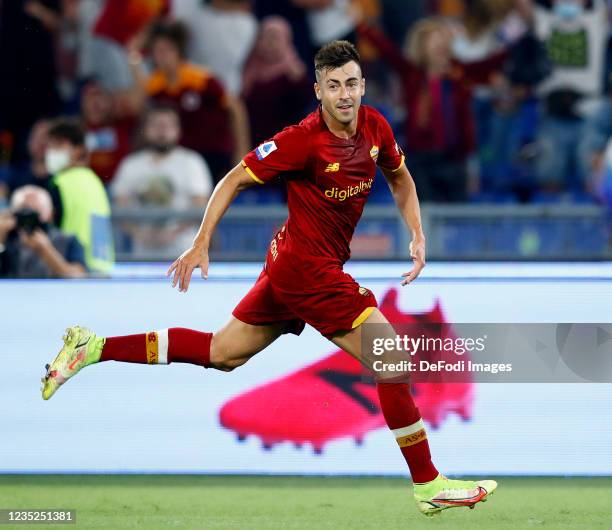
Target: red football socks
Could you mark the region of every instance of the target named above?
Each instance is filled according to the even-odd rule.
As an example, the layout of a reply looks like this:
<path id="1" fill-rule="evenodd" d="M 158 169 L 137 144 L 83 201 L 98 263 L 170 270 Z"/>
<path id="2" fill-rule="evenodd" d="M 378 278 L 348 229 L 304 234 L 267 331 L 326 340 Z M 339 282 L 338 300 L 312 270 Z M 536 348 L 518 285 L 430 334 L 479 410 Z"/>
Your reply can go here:
<path id="1" fill-rule="evenodd" d="M 213 334 L 182 328 L 170 328 L 141 334 L 106 338 L 101 355 L 100 361 L 112 360 L 126 362 L 148 364 L 168 364 L 172 362 L 188 363 L 202 366 L 207 368 L 211 366 L 210 361 L 210 347 Z"/>
<path id="2" fill-rule="evenodd" d="M 377 389 L 382 411 L 388 426 L 393 432 L 403 455 L 408 465 L 414 483 L 424 483 L 435 479 L 439 473 L 432 462 L 426 431 L 418 409 L 415 404 L 410 393 L 409 385 L 404 383 L 377 383 Z"/>

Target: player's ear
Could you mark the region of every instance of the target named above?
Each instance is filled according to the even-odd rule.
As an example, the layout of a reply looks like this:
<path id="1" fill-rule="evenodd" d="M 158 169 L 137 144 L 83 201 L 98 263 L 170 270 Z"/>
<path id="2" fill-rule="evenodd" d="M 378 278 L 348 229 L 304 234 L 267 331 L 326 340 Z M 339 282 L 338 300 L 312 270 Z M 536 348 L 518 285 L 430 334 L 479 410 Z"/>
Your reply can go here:
<path id="1" fill-rule="evenodd" d="M 319 85 L 316 81 L 314 84 L 314 89 L 317 100 L 321 101 L 321 90 Z"/>
<path id="2" fill-rule="evenodd" d="M 365 94 L 365 78 L 362 78 L 361 83 L 361 96 L 363 97 Z"/>

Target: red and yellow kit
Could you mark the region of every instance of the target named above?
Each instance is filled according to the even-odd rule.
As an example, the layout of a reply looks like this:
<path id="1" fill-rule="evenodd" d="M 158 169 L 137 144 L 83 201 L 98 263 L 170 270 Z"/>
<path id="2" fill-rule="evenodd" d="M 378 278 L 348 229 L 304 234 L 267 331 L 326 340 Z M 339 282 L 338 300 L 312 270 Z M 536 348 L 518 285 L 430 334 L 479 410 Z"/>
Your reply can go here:
<path id="1" fill-rule="evenodd" d="M 271 242 L 264 268 L 255 285 L 234 310 L 234 316 L 244 322 L 255 325 L 286 321 L 290 323 L 288 331 L 299 334 L 307 322 L 326 337 L 359 326 L 377 305 L 374 295 L 341 269 L 350 256 L 350 241 L 372 187 L 377 165 L 388 170 L 397 170 L 403 165 L 403 153 L 396 143 L 390 126 L 380 113 L 368 106 L 360 106 L 356 134 L 350 138 L 339 138 L 329 131 L 319 109 L 309 115 L 299 124 L 285 129 L 247 155 L 242 162 L 245 169 L 256 182 L 262 184 L 278 176 L 284 178 L 287 185 L 289 218 Z"/>

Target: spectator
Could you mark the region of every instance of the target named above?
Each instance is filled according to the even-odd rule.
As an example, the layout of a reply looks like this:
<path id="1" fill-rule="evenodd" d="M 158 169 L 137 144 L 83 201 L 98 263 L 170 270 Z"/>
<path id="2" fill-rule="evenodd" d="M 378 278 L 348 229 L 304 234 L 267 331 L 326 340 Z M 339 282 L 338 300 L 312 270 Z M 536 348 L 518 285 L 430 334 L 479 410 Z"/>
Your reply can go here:
<path id="1" fill-rule="evenodd" d="M 0 212 L 0 277 L 35 278 L 72 278 L 83 277 L 86 272 L 83 248 L 75 237 L 62 232 L 52 225 L 53 210 L 51 198 L 47 191 L 39 187 L 27 185 L 16 190 L 11 199 L 11 211 Z"/>
<path id="2" fill-rule="evenodd" d="M 457 34 L 453 40 L 453 52 L 456 59 L 465 62 L 480 60 L 498 51 L 503 46 L 520 38 L 527 30 L 527 25 L 524 20 L 524 13 L 521 4 L 524 0 L 467 0 L 465 12 L 462 18 L 462 26 L 455 27 Z"/>
<path id="3" fill-rule="evenodd" d="M 168 12 L 168 0 L 104 0 L 102 8 L 96 13 L 89 13 L 89 18 L 94 17 L 88 32 L 84 34 L 86 42 L 82 53 L 80 70 L 83 77 L 94 77 L 102 83 L 106 89 L 113 91 L 130 89 L 133 84 L 133 74 L 128 59 L 128 53 L 127 49 L 132 41 L 138 37 L 156 17 Z"/>
<path id="4" fill-rule="evenodd" d="M 58 111 L 59 99 L 56 84 L 56 69 L 54 53 L 54 22 L 59 15 L 59 0 L 44 0 L 43 2 L 35 1 L 0 1 L 0 80 L 0 127 L 9 132 L 12 138 L 12 148 L 11 163 L 22 163 L 26 157 L 26 147 L 28 135 L 32 126 L 40 117 L 53 115 Z"/>
<path id="5" fill-rule="evenodd" d="M 222 82 L 227 90 L 234 95 L 240 94 L 242 87 L 242 72 L 245 62 L 254 42 L 257 31 L 257 22 L 251 10 L 250 0 L 212 0 L 208 3 L 203 3 L 199 0 L 182 0 L 173 4 L 173 13 L 189 30 L 191 36 L 188 56 L 194 62 L 208 67 Z"/>
<path id="6" fill-rule="evenodd" d="M 313 51 L 313 47 L 310 36 L 310 32 L 307 19 L 306 11 L 300 4 L 305 0 L 253 0 L 254 11 L 258 20 L 262 20 L 266 17 L 276 15 L 281 17 L 287 21 L 292 29 L 294 43 L 297 51 L 302 60 L 307 64 L 311 64 L 314 58 Z"/>
<path id="7" fill-rule="evenodd" d="M 239 162 L 249 148 L 249 136 L 246 112 L 242 103 L 227 93 L 220 82 L 208 70 L 189 63 L 185 60 L 187 34 L 183 25 L 175 22 L 163 22 L 153 26 L 149 39 L 149 46 L 155 68 L 153 74 L 144 81 L 143 87 L 148 95 L 154 102 L 174 105 L 180 114 L 182 130 L 181 145 L 199 152 L 209 164 L 215 181 L 219 181 L 233 165 Z"/>
<path id="8" fill-rule="evenodd" d="M 355 28 L 355 21 L 348 14 L 350 4 L 350 0 L 295 0 L 300 6 L 308 9 L 307 16 L 312 42 L 316 50 L 325 44 L 333 40 L 348 40 L 354 43 L 356 39 Z"/>
<path id="9" fill-rule="evenodd" d="M 48 135 L 51 123 L 48 119 L 40 119 L 33 126 L 29 136 L 27 146 L 29 159 L 20 163 L 16 163 L 11 165 L 8 172 L 7 185 L 7 190 L 9 195 L 17 188 L 30 184 L 37 185 L 44 188 L 47 187 L 49 180 L 49 174 L 46 168 L 45 161 L 45 152 L 48 142 Z"/>
<path id="10" fill-rule="evenodd" d="M 610 219 L 610 212 L 612 212 L 612 141 L 608 140 L 608 141 L 600 167 L 594 174 L 592 179 L 590 182 L 590 192 L 597 198 L 599 202 L 606 206 L 608 210 L 608 216 Z"/>
<path id="11" fill-rule="evenodd" d="M 529 86 L 512 83 L 513 79 L 499 74 L 494 80 L 487 98 L 481 97 L 475 101 L 478 129 L 480 196 L 488 200 L 530 202 L 537 189 L 533 166 L 533 160 L 537 131 L 538 102 Z"/>
<path id="12" fill-rule="evenodd" d="M 465 34 L 455 39 L 453 48 L 455 53 L 461 52 L 461 57 L 470 60 L 481 58 L 500 48 L 504 44 L 512 43 L 502 71 L 495 74 L 489 86 L 476 91 L 473 105 L 477 126 L 477 141 L 479 149 L 479 175 L 480 197 L 488 200 L 529 202 L 537 190 L 537 184 L 534 173 L 534 156 L 536 152 L 539 101 L 535 96 L 535 87 L 550 74 L 552 67 L 545 47 L 533 34 L 523 20 L 525 9 L 524 0 L 497 0 L 493 3 L 486 0 L 471 0 L 472 10 L 466 13 L 465 21 L 466 29 Z"/>
<path id="13" fill-rule="evenodd" d="M 602 95 L 604 56 L 608 29 L 607 22 L 606 6 L 603 0 L 554 0 L 550 8 L 538 5 L 534 7 L 532 18 L 537 36 L 545 43 L 554 68 L 552 74 L 539 86 L 539 93 L 545 100 L 545 110 L 539 134 L 539 142 L 541 150 L 538 166 L 538 176 L 542 186 L 552 191 L 567 188 L 581 190 L 584 186 L 584 176 L 580 174 L 577 148 L 582 132 L 589 99 L 594 100 Z"/>
<path id="14" fill-rule="evenodd" d="M 130 151 L 132 130 L 134 126 L 134 121 L 130 109 L 124 104 L 119 96 L 113 94 L 96 81 L 92 81 L 85 86 L 82 94 L 81 109 L 86 135 L 86 146 L 90 156 L 90 167 L 107 186 L 110 182 L 122 158 Z"/>
<path id="15" fill-rule="evenodd" d="M 61 14 L 57 21 L 57 26 L 55 42 L 57 77 L 57 88 L 63 103 L 62 111 L 68 113 L 76 112 L 78 107 L 79 85 L 78 87 L 80 49 L 81 45 L 80 38 L 80 30 L 79 7 L 82 0 L 61 0 Z"/>
<path id="16" fill-rule="evenodd" d="M 382 16 L 381 22 L 389 39 L 394 42 L 397 46 L 401 46 L 404 41 L 406 28 L 411 26 L 418 20 L 428 15 L 430 0 L 411 0 L 409 3 L 404 0 L 381 0 Z"/>
<path id="17" fill-rule="evenodd" d="M 292 41 L 291 26 L 281 17 L 271 16 L 261 22 L 259 35 L 246 65 L 243 77 L 243 96 L 248 112 L 251 131 L 251 145 L 257 145 L 271 137 L 278 131 L 299 120 L 312 99 L 312 87 L 308 79 L 305 66 L 298 56 Z M 284 102 L 280 106 L 277 102 Z"/>
<path id="18" fill-rule="evenodd" d="M 143 127 L 145 148 L 126 157 L 120 165 L 112 187 L 112 192 L 116 206 L 151 206 L 164 208 L 178 212 L 191 208 L 204 209 L 213 186 L 211 174 L 206 163 L 197 152 L 178 146 L 180 127 L 179 116 L 172 107 L 151 108 L 146 114 Z M 163 226 L 150 226 L 143 228 L 140 222 L 137 228 L 129 228 L 137 251 L 149 251 L 180 252 L 183 247 L 193 239 L 196 229 L 191 225 L 172 221 L 164 222 Z"/>
<path id="19" fill-rule="evenodd" d="M 63 119 L 55 121 L 49 131 L 49 140 L 45 155 L 47 171 L 52 175 L 50 189 L 54 204 L 55 223 L 64 233 L 75 236 L 85 249 L 85 261 L 89 270 L 96 272 L 107 272 L 112 267 L 114 256 L 110 219 L 110 207 L 106 193 L 101 181 L 87 165 L 83 131 L 76 123 Z"/>
<path id="20" fill-rule="evenodd" d="M 586 190 L 595 196 L 601 198 L 601 192 L 604 176 L 609 180 L 610 170 L 612 166 L 612 151 L 609 140 L 612 136 L 612 101 L 608 98 L 601 102 L 596 111 L 586 120 L 583 132 L 578 147 L 579 162 L 582 173 L 586 178 Z"/>
<path id="21" fill-rule="evenodd" d="M 407 116 L 404 126 L 405 139 L 410 169 L 416 184 L 420 199 L 424 201 L 452 202 L 465 200 L 467 195 L 467 157 L 475 151 L 475 135 L 472 111 L 472 83 L 487 83 L 492 72 L 502 64 L 506 54 L 500 53 L 482 61 L 467 63 L 461 63 L 452 59 L 451 50 L 452 34 L 447 21 L 439 18 L 427 18 L 418 22 L 410 32 L 407 49 L 404 54 L 378 31 L 362 23 L 358 28 L 359 33 L 377 47 L 382 57 L 394 67 L 401 79 L 403 101 Z"/>

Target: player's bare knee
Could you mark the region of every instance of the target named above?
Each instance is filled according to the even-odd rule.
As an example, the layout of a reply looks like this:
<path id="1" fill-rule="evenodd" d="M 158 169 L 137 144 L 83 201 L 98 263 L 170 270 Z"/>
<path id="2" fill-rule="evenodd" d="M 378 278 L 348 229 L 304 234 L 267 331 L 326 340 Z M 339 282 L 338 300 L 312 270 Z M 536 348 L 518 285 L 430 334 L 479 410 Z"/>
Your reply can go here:
<path id="1" fill-rule="evenodd" d="M 211 366 L 221 371 L 230 372 L 236 368 L 244 364 L 248 359 L 244 358 L 236 358 L 235 353 L 231 347 L 231 343 L 226 340 L 223 333 L 214 333 L 211 343 L 210 358 Z"/>
<path id="2" fill-rule="evenodd" d="M 230 364 L 230 360 L 228 344 L 224 339 L 222 332 L 216 332 L 212 337 L 210 353 L 210 360 L 212 367 L 222 371 L 232 371 L 235 367 Z"/>
<path id="3" fill-rule="evenodd" d="M 404 351 L 396 349 L 385 351 L 381 356 L 366 356 L 366 361 L 372 362 L 370 368 L 373 372 L 378 383 L 399 383 L 410 384 L 410 368 L 408 363 L 410 362 L 410 355 Z"/>

